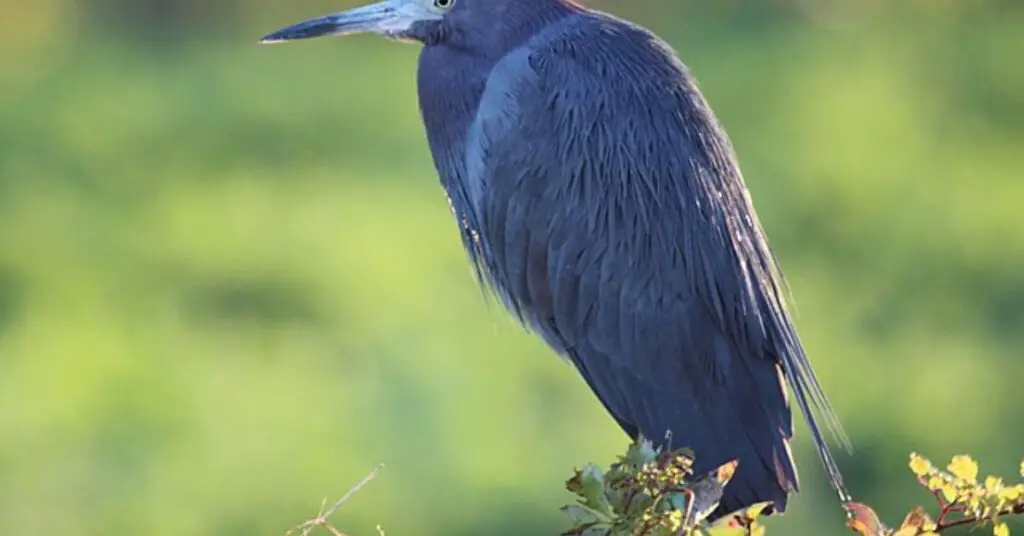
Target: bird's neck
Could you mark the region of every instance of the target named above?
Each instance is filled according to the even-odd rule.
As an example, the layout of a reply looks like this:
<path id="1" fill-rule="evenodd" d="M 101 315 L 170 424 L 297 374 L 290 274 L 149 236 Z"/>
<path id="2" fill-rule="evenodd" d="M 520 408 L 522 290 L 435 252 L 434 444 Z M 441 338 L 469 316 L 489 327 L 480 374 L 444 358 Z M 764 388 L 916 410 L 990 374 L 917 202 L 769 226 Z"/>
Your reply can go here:
<path id="1" fill-rule="evenodd" d="M 439 133 L 450 135 L 466 129 L 473 118 L 485 85 L 488 74 L 496 62 L 488 58 L 469 54 L 457 49 L 440 46 L 431 46 L 423 49 L 420 56 L 417 76 L 418 96 L 421 115 L 429 137 Z"/>
<path id="2" fill-rule="evenodd" d="M 421 114 L 427 133 L 428 141 L 435 158 L 445 158 L 445 151 L 454 153 L 449 158 L 461 158 L 464 138 L 476 112 L 490 72 L 494 65 L 510 52 L 521 46 L 544 27 L 572 14 L 585 10 L 573 0 L 519 0 L 515 2 L 495 2 L 495 8 L 487 13 L 483 20 L 452 21 L 444 39 L 423 48 L 420 55 L 418 69 L 418 94 Z"/>
<path id="3" fill-rule="evenodd" d="M 473 217 L 467 194 L 462 183 L 464 178 L 458 175 L 463 169 L 464 148 L 466 135 L 477 109 L 490 71 L 495 62 L 484 57 L 471 55 L 457 49 L 439 46 L 430 46 L 423 50 L 420 57 L 418 75 L 418 94 L 420 111 L 430 149 L 438 175 L 454 211 L 460 219 Z"/>
<path id="4" fill-rule="evenodd" d="M 519 2 L 497 2 L 495 9 L 487 14 L 487 20 L 453 21 L 444 39 L 421 50 L 418 68 L 418 92 L 420 111 L 436 170 L 460 224 L 475 226 L 475 212 L 463 177 L 466 137 L 480 103 L 491 70 L 505 55 L 519 47 L 544 27 L 583 9 L 569 0 L 519 0 Z M 505 8 L 515 4 L 519 9 Z"/>

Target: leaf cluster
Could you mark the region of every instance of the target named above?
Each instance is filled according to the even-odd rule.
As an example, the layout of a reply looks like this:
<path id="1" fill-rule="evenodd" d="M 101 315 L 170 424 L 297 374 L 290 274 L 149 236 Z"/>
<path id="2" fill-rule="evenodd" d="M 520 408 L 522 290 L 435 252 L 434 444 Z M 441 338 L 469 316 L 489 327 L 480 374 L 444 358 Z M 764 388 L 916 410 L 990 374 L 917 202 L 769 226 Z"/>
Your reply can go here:
<path id="1" fill-rule="evenodd" d="M 939 517 L 934 522 L 929 519 L 923 508 L 919 507 L 909 514 L 903 525 L 894 532 L 894 536 L 913 536 L 938 532 L 942 529 L 960 525 L 991 526 L 995 536 L 1009 536 L 1009 530 L 1005 522 L 1000 520 L 1001 516 L 1024 513 L 1024 483 L 1008 484 L 1001 478 L 989 475 L 979 482 L 979 465 L 968 455 L 958 455 L 953 457 L 945 470 L 939 469 L 928 460 L 916 453 L 911 454 L 909 464 L 919 483 L 931 492 L 935 497 L 940 509 Z M 1020 475 L 1024 478 L 1024 460 L 1020 467 Z"/>
<path id="2" fill-rule="evenodd" d="M 725 487 L 738 467 L 738 460 L 729 461 L 707 474 L 697 475 L 693 471 L 694 457 L 689 449 L 666 451 L 654 449 L 649 441 L 642 439 L 630 445 L 626 453 L 618 458 L 606 471 L 591 463 L 576 471 L 566 483 L 566 488 L 577 497 L 577 503 L 562 508 L 574 525 L 562 536 L 638 536 L 762 534 L 764 529 L 755 521 L 771 503 L 761 503 L 726 517 L 712 526 L 704 521 L 717 508 Z"/>
<path id="3" fill-rule="evenodd" d="M 693 470 L 694 456 L 688 448 L 666 451 L 654 449 L 649 441 L 642 439 L 634 443 L 604 471 L 592 462 L 575 471 L 565 487 L 576 496 L 578 502 L 562 507 L 573 524 L 562 536 L 728 536 L 744 534 L 763 535 L 766 530 L 757 520 L 770 513 L 769 502 L 759 503 L 745 510 L 723 516 L 711 525 L 705 520 L 717 508 L 725 488 L 738 466 L 738 460 L 729 461 L 708 474 L 696 475 Z M 943 470 L 918 454 L 911 454 L 909 465 L 918 482 L 934 496 L 938 504 L 938 515 L 933 518 L 921 505 L 910 511 L 899 526 L 892 528 L 883 523 L 873 509 L 864 503 L 849 501 L 842 505 L 847 513 L 847 528 L 862 536 L 933 536 L 957 526 L 986 527 L 996 536 L 1009 536 L 1010 530 L 1003 517 L 1024 513 L 1024 483 L 1011 484 L 991 474 L 980 480 L 978 464 L 968 455 L 955 455 Z M 1019 470 L 1024 477 L 1023 461 Z"/>
<path id="4" fill-rule="evenodd" d="M 989 527 L 995 536 L 1010 536 L 1009 527 L 1001 517 L 1024 513 L 1024 483 L 1008 484 L 1001 478 L 990 475 L 979 481 L 979 467 L 976 461 L 967 455 L 953 456 L 945 469 L 941 469 L 925 458 L 915 453 L 910 455 L 909 466 L 920 484 L 928 490 L 935 498 L 939 512 L 934 520 L 921 505 L 909 512 L 900 526 L 895 528 L 886 527 L 871 508 L 861 503 L 851 503 L 846 506 L 850 516 L 848 525 L 853 531 L 864 536 L 934 536 L 954 527 L 967 526 L 977 529 Z M 1024 461 L 1020 467 L 1020 474 L 1024 477 Z"/>

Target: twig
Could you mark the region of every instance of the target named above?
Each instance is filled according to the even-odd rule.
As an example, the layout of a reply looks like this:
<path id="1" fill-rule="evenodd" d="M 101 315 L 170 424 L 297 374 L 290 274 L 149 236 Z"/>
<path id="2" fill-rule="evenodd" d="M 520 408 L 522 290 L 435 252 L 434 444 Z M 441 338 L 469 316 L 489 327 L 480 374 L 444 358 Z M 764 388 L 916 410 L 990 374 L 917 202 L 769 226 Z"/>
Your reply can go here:
<path id="1" fill-rule="evenodd" d="M 941 518 L 933 532 L 940 533 L 947 530 L 960 526 L 977 523 L 983 519 L 977 516 L 972 515 L 953 521 L 943 522 Z M 1019 515 L 1024 513 L 1024 505 L 1019 505 L 999 513 L 1000 516 Z"/>
<path id="2" fill-rule="evenodd" d="M 326 508 L 326 497 L 322 501 L 318 513 L 314 518 L 304 522 L 286 532 L 284 536 L 291 536 L 297 531 L 301 531 L 301 536 L 308 536 L 316 527 L 320 527 L 328 531 L 334 536 L 348 536 L 334 527 L 327 520 L 336 512 L 356 493 L 367 484 L 378 476 L 380 472 L 384 467 L 383 463 L 379 465 L 346 493 L 336 502 L 330 508 Z"/>

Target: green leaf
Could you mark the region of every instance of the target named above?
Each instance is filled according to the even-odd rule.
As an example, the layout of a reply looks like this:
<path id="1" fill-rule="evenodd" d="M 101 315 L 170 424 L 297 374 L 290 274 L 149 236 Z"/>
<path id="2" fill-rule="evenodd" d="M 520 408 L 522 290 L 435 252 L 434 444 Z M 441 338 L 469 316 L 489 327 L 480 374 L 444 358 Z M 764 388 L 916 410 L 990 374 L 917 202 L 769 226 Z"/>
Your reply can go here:
<path id="1" fill-rule="evenodd" d="M 579 479 L 581 488 L 580 494 L 583 498 L 583 504 L 610 518 L 615 516 L 614 511 L 605 494 L 605 481 L 603 473 L 599 467 L 593 463 L 589 463 L 581 470 Z"/>
<path id="2" fill-rule="evenodd" d="M 652 461 L 656 458 L 658 454 L 649 440 L 643 439 L 633 443 L 629 446 L 623 460 L 627 464 L 631 466 L 635 469 L 640 467 L 647 463 Z"/>
<path id="3" fill-rule="evenodd" d="M 602 516 L 594 510 L 582 504 L 571 504 L 563 507 L 562 510 L 574 522 L 576 526 L 586 525 L 596 523 L 602 521 Z"/>

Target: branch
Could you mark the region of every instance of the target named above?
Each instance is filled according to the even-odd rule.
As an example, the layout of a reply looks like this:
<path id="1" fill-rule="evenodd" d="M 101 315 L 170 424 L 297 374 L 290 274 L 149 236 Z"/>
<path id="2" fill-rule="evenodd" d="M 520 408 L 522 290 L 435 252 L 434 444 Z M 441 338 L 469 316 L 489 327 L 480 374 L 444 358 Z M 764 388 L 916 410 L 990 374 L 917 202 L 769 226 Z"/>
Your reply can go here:
<path id="1" fill-rule="evenodd" d="M 306 521 L 286 532 L 284 536 L 291 536 L 301 530 L 300 536 L 308 536 L 317 527 L 323 528 L 333 536 L 348 536 L 330 524 L 329 519 L 336 512 L 353 496 L 367 484 L 378 476 L 379 472 L 384 468 L 384 464 L 380 464 L 372 471 L 346 493 L 336 502 L 330 507 L 326 509 L 326 497 L 322 501 L 316 517 Z M 383 536 L 383 531 L 378 527 L 379 535 Z"/>

